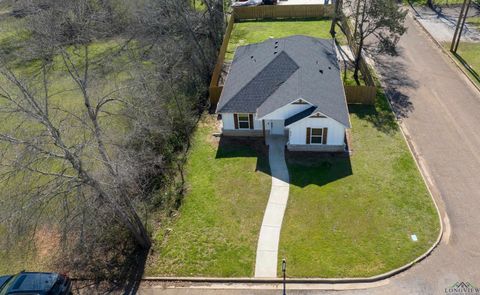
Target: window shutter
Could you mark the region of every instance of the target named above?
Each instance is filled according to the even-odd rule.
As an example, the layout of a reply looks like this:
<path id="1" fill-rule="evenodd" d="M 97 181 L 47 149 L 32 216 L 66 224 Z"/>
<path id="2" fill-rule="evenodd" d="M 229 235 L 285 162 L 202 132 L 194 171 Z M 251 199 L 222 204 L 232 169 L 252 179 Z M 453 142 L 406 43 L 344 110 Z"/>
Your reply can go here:
<path id="1" fill-rule="evenodd" d="M 233 114 L 234 118 L 234 125 L 235 129 L 238 129 L 238 115 L 237 114 Z"/>
<path id="2" fill-rule="evenodd" d="M 254 127 L 253 114 L 249 114 L 249 123 L 250 129 L 254 129 Z"/>
<path id="3" fill-rule="evenodd" d="M 310 138 L 311 128 L 307 128 L 306 131 L 306 144 L 310 144 Z"/>
<path id="4" fill-rule="evenodd" d="M 323 135 L 322 144 L 327 144 L 328 132 L 328 128 L 323 128 Z"/>

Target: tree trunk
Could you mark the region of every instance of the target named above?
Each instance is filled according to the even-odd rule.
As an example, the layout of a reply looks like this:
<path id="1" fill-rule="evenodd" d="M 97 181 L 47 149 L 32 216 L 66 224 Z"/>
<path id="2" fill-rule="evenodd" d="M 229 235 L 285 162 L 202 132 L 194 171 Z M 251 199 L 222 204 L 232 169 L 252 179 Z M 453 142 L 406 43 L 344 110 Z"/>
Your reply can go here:
<path id="1" fill-rule="evenodd" d="M 332 36 L 334 39 L 336 34 L 335 29 L 336 25 L 340 17 L 341 13 L 341 6 L 342 8 L 341 1 L 343 0 L 335 0 L 335 4 L 334 15 L 331 26 L 330 31 L 331 36 Z"/>
<path id="2" fill-rule="evenodd" d="M 358 86 L 359 85 L 360 85 L 359 77 L 360 63 L 362 58 L 363 42 L 363 38 L 361 38 L 358 47 L 354 63 L 355 68 L 353 76 Z"/>

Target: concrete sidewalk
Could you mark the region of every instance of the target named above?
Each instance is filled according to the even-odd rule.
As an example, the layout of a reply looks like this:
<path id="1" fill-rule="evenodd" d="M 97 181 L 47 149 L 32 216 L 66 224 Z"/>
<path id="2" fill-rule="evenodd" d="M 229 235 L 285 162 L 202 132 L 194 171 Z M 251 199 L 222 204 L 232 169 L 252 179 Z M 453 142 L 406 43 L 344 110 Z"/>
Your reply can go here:
<path id="1" fill-rule="evenodd" d="M 284 214 L 287 204 L 289 192 L 289 179 L 288 170 L 286 165 L 284 152 L 285 146 L 285 137 L 281 136 L 267 136 L 267 143 L 269 146 L 269 160 L 272 179 L 272 186 L 270 195 L 261 228 L 257 248 L 255 270 L 255 277 L 277 277 L 277 272 L 278 250 L 281 228 Z"/>

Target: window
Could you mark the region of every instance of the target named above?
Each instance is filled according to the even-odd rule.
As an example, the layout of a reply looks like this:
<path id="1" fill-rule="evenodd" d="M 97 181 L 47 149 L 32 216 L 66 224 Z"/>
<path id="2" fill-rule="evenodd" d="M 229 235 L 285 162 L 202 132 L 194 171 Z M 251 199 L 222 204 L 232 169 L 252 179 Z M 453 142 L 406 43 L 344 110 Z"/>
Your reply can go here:
<path id="1" fill-rule="evenodd" d="M 322 144 L 323 138 L 323 129 L 321 128 L 312 128 L 311 131 L 311 137 L 310 135 L 311 144 Z"/>
<path id="2" fill-rule="evenodd" d="M 247 114 L 238 114 L 238 123 L 239 129 L 250 129 L 249 115 Z"/>

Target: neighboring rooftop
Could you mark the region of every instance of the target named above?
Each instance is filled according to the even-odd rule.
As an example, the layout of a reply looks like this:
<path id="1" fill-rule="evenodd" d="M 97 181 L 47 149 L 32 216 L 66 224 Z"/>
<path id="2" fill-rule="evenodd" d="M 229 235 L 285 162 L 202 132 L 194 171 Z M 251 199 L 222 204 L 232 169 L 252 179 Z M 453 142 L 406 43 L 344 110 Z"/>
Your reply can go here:
<path id="1" fill-rule="evenodd" d="M 217 112 L 234 112 L 257 113 L 257 117 L 260 118 L 285 105 L 299 98 L 303 99 L 316 106 L 318 111 L 348 127 L 350 126 L 343 85 L 333 40 L 322 39 L 298 35 L 279 39 L 270 39 L 265 42 L 238 47 L 236 52 L 217 107 Z"/>

